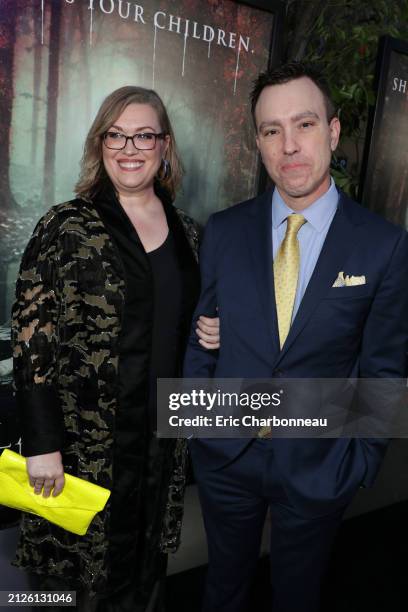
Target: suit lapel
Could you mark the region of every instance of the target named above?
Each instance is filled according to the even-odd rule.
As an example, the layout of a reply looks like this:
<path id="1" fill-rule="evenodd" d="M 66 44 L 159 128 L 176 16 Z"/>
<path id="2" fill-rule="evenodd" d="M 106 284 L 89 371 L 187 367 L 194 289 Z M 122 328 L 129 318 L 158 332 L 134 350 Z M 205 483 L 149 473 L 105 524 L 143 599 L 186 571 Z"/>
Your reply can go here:
<path id="1" fill-rule="evenodd" d="M 254 274 L 260 300 L 271 339 L 271 344 L 274 354 L 279 350 L 279 344 L 277 332 L 277 320 L 274 287 L 273 272 L 272 227 L 272 191 L 269 190 L 256 199 L 249 215 L 246 229 L 248 242 L 248 246 L 252 263 L 252 270 Z"/>
<path id="2" fill-rule="evenodd" d="M 332 286 L 338 274 L 344 267 L 345 261 L 354 247 L 356 238 L 356 226 L 353 220 L 347 212 L 347 204 L 345 195 L 341 195 L 338 209 L 331 224 L 321 252 L 301 303 L 292 325 L 285 343 L 274 366 L 278 364 L 294 342 L 315 310 L 319 301 L 323 298 Z"/>

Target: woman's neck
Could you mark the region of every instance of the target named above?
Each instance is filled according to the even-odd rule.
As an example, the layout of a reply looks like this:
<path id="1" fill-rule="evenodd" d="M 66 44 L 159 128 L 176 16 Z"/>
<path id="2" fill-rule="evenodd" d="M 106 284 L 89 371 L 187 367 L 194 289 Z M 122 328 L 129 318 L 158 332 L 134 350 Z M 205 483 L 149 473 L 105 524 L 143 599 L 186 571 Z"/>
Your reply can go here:
<path id="1" fill-rule="evenodd" d="M 137 193 L 118 193 L 118 198 L 122 206 L 126 212 L 138 212 L 142 214 L 147 214 L 154 211 L 161 203 L 155 192 L 153 187 L 150 188 Z"/>

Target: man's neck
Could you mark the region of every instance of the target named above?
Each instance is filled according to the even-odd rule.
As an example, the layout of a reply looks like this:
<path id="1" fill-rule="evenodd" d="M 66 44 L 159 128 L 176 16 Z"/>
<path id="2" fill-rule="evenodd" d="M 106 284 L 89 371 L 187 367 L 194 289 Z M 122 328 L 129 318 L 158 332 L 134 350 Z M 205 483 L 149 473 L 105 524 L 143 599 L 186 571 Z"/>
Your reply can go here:
<path id="1" fill-rule="evenodd" d="M 329 174 L 318 188 L 314 190 L 309 194 L 302 196 L 297 197 L 295 196 L 291 196 L 288 194 L 282 194 L 278 187 L 277 189 L 280 195 L 285 204 L 292 210 L 296 212 L 300 212 L 304 210 L 313 204 L 319 199 L 327 193 L 330 188 L 331 184 L 331 179 Z"/>

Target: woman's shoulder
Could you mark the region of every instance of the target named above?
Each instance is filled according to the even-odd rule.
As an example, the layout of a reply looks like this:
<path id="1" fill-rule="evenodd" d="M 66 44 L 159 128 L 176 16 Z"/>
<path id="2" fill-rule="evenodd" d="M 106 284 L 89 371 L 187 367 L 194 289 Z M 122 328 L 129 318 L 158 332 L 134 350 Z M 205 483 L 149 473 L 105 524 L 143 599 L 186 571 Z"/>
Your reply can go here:
<path id="1" fill-rule="evenodd" d="M 99 217 L 92 202 L 83 200 L 79 198 L 74 199 L 52 206 L 38 221 L 32 236 L 45 234 L 51 237 L 57 232 L 59 236 L 65 231 L 75 231 L 79 225 L 83 227 L 90 223 L 94 223 Z"/>
<path id="2" fill-rule="evenodd" d="M 35 226 L 31 237 L 26 249 L 26 257 L 31 253 L 35 258 L 40 251 L 54 250 L 60 238 L 67 233 L 82 233 L 100 221 L 97 213 L 92 203 L 77 198 L 52 206 L 38 221 Z"/>
<path id="3" fill-rule="evenodd" d="M 175 206 L 175 210 L 179 217 L 185 227 L 191 229 L 189 230 L 194 231 L 198 234 L 200 234 L 201 230 L 201 228 L 200 224 L 196 221 L 183 210 Z"/>
<path id="4" fill-rule="evenodd" d="M 194 254 L 197 259 L 198 256 L 198 252 L 201 234 L 201 228 L 199 224 L 191 217 L 185 213 L 182 209 L 175 207 L 175 211 L 179 218 L 181 222 L 184 229 L 185 234 L 189 242 Z"/>
<path id="5" fill-rule="evenodd" d="M 57 204 L 51 207 L 40 221 L 44 223 L 50 222 L 55 220 L 60 224 L 67 220 L 86 221 L 97 216 L 94 204 L 90 201 L 79 198 L 74 198 L 74 199 Z"/>

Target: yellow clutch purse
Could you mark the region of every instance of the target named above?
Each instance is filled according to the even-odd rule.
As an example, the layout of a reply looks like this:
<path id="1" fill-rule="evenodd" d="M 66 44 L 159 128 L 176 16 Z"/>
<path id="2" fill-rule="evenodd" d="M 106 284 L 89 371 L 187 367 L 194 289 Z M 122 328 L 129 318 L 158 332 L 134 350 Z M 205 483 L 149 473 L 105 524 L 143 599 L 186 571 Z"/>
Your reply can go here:
<path id="1" fill-rule="evenodd" d="M 51 496 L 47 498 L 34 494 L 33 488 L 30 484 L 26 468 L 26 459 L 20 455 L 6 448 L 0 456 L 0 504 L 40 516 L 70 532 L 80 535 L 85 535 L 90 524 L 96 513 L 103 509 L 110 495 L 110 490 L 71 475 L 65 473 L 65 485 L 61 494 L 56 497 Z"/>

